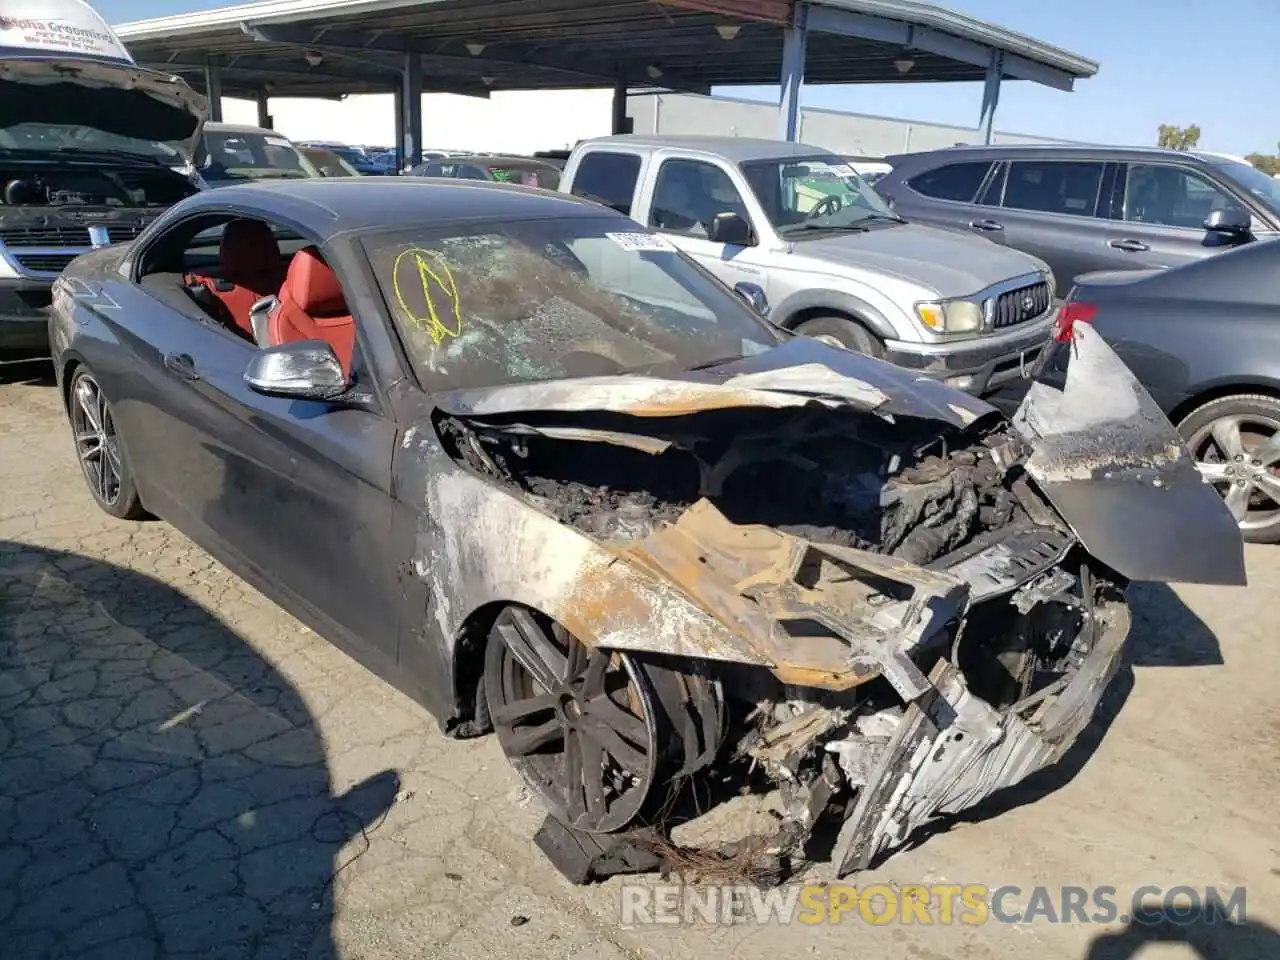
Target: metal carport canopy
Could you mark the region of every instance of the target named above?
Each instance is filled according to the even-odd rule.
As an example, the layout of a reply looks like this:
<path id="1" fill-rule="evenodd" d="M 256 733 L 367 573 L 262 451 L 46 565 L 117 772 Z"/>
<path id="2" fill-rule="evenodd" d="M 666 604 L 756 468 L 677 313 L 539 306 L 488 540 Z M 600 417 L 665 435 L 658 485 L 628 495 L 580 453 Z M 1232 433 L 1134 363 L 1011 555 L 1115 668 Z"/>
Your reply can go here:
<path id="1" fill-rule="evenodd" d="M 914 0 L 271 0 L 119 25 L 115 29 L 139 63 L 184 75 L 216 101 L 218 94 L 258 99 L 264 116 L 266 97 L 333 97 L 347 94 L 396 91 L 411 156 L 421 150 L 420 92 L 450 92 L 484 97 L 496 90 L 614 87 L 616 128 L 623 125 L 627 86 L 705 93 L 713 86 L 781 83 L 779 134 L 793 137 L 800 84 L 986 81 L 981 123 L 989 129 L 1002 79 L 1023 79 L 1070 91 L 1076 79 L 1094 76 L 1099 64 L 1066 50 L 944 8 Z"/>

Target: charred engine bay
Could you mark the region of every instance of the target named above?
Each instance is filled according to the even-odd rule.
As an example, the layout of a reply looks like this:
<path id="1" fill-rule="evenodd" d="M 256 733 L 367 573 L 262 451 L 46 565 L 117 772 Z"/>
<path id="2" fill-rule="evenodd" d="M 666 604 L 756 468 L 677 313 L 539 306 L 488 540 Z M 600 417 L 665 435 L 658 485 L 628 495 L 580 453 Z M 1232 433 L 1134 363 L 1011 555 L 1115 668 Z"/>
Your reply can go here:
<path id="1" fill-rule="evenodd" d="M 455 455 L 477 470 L 516 487 L 566 523 L 602 541 L 625 542 L 643 538 L 661 523 L 673 521 L 701 497 L 710 500 L 732 523 L 765 525 L 806 539 L 881 552 L 922 566 L 959 548 L 980 535 L 1029 516 L 1013 484 L 1021 469 L 1005 467 L 1021 446 L 1006 423 L 983 430 L 959 431 L 933 421 L 882 418 L 850 411 L 737 409 L 658 419 L 607 415 L 555 415 L 554 426 L 650 438 L 670 444 L 660 452 L 648 452 L 615 442 L 547 437 L 537 430 L 551 427 L 530 416 L 506 423 L 463 421 L 445 416 L 438 422 L 439 433 Z"/>

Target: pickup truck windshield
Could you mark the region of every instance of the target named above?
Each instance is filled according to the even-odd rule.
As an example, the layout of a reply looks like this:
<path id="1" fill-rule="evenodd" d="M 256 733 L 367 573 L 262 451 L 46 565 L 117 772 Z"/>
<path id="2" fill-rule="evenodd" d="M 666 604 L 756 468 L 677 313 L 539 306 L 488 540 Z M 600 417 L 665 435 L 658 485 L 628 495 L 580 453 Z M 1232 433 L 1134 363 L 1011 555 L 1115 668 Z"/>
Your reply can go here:
<path id="1" fill-rule="evenodd" d="M 743 173 L 774 228 L 781 235 L 794 235 L 809 229 L 859 229 L 869 221 L 902 221 L 842 158 L 827 154 L 822 156 L 754 161 L 742 164 Z"/>
<path id="2" fill-rule="evenodd" d="M 618 218 L 580 218 L 408 228 L 363 237 L 363 243 L 388 308 L 425 389 L 432 391 L 633 372 L 657 373 L 703 366 L 764 352 L 777 344 L 783 336 L 749 309 L 743 301 L 664 240 Z"/>
<path id="3" fill-rule="evenodd" d="M 210 183 L 223 183 L 250 180 L 318 177 L 323 175 L 299 151 L 290 141 L 283 137 L 252 132 L 205 130 L 197 153 L 196 165 L 203 178 Z"/>

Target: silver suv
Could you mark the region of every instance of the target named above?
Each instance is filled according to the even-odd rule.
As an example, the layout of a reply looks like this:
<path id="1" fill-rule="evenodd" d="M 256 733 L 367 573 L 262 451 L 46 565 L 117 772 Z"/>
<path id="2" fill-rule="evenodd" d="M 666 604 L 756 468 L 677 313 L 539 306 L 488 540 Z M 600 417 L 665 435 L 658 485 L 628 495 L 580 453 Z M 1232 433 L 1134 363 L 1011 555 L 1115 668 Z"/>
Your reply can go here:
<path id="1" fill-rule="evenodd" d="M 1054 286 L 1045 262 L 981 238 L 907 222 L 886 205 L 841 156 L 819 148 L 779 141 L 728 137 L 649 137 L 630 135 L 588 140 L 576 146 L 567 164 L 559 189 L 605 203 L 661 234 L 787 328 L 915 369 L 977 394 L 991 391 L 1020 376 L 1048 340 L 1053 318 Z"/>

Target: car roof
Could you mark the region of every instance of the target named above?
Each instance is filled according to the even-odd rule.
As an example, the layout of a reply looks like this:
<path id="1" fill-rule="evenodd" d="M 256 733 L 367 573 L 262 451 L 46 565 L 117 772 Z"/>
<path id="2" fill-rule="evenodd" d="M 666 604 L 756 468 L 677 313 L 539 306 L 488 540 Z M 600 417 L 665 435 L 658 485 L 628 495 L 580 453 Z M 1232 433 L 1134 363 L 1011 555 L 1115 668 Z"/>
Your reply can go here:
<path id="1" fill-rule="evenodd" d="M 238 207 L 291 218 L 324 242 L 341 234 L 366 232 L 399 226 L 492 219 L 512 221 L 579 217 L 614 218 L 634 229 L 632 221 L 613 210 L 583 198 L 518 185 L 474 180 L 438 180 L 410 177 L 312 178 L 236 183 L 199 193 L 183 202 L 191 207 Z"/>
<path id="2" fill-rule="evenodd" d="M 947 147 L 929 151 L 889 155 L 885 159 L 895 166 L 921 158 L 932 160 L 943 158 L 959 161 L 970 160 L 1055 158 L 1060 159 L 1091 159 L 1114 160 L 1191 159 L 1198 162 L 1213 162 L 1218 159 L 1212 155 L 1161 147 L 1076 144 L 999 144 Z"/>
<path id="3" fill-rule="evenodd" d="M 627 134 L 590 139 L 583 146 L 599 147 L 613 145 L 646 151 L 668 149 L 705 153 L 721 157 L 737 163 L 765 160 L 839 155 L 827 149 L 805 144 L 761 138 L 705 135 L 672 135 L 666 136 L 634 134 Z"/>

